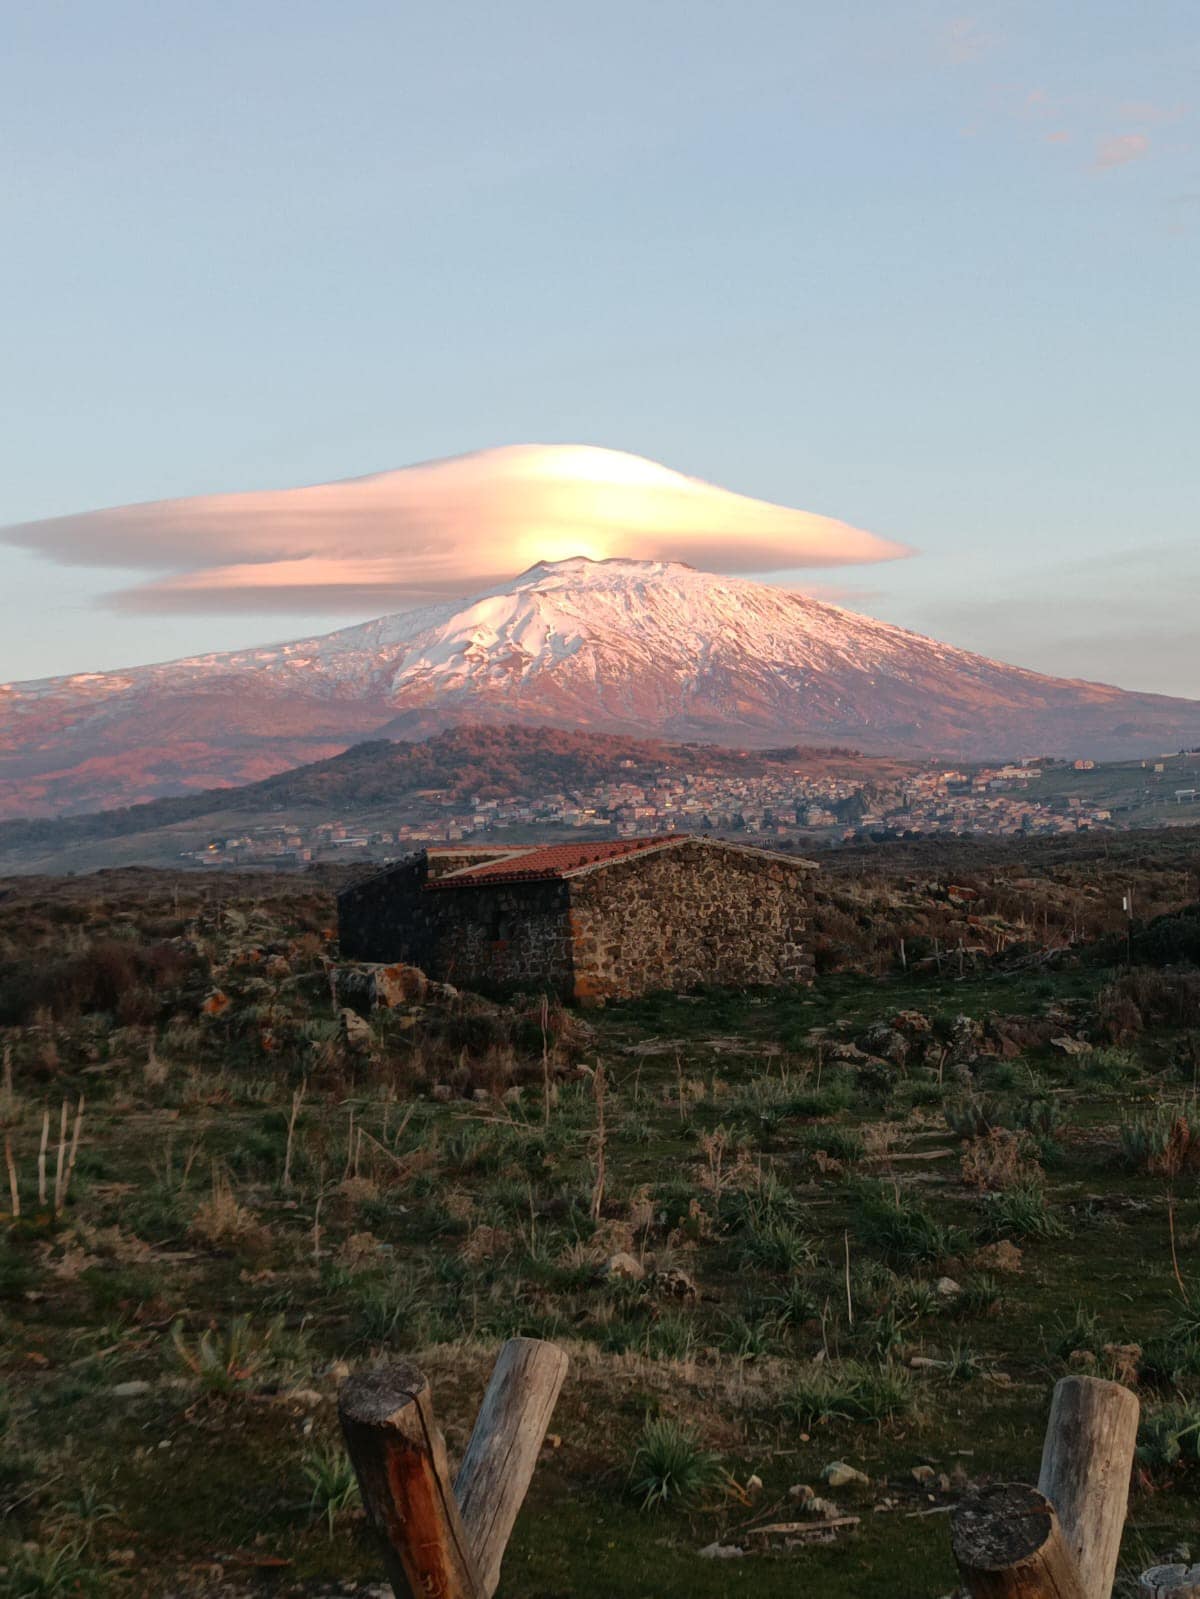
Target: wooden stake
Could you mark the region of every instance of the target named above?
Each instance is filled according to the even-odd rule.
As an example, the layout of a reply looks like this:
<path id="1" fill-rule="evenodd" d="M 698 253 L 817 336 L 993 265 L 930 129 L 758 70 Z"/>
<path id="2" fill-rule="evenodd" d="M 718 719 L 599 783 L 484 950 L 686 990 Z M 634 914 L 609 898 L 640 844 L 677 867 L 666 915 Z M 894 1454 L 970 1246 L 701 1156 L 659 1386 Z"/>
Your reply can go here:
<path id="1" fill-rule="evenodd" d="M 54 1214 L 56 1218 L 61 1210 L 63 1175 L 64 1177 L 68 1117 L 68 1100 L 64 1097 L 62 1101 L 60 1123 L 60 1133 L 57 1150 L 54 1195 Z"/>
<path id="2" fill-rule="evenodd" d="M 39 1205 L 43 1207 L 47 1204 L 46 1181 L 46 1159 L 48 1143 L 50 1114 L 48 1108 L 44 1113 L 38 1159 L 38 1193 Z"/>
<path id="3" fill-rule="evenodd" d="M 1086 1599 L 1110 1599 L 1124 1527 L 1140 1410 L 1136 1396 L 1127 1388 L 1104 1379 L 1072 1376 L 1060 1380 L 1055 1387 L 1045 1438 L 1038 1487 L 1056 1509 L 1065 1539 L 1074 1557 Z"/>
<path id="4" fill-rule="evenodd" d="M 417 1369 L 403 1365 L 355 1375 L 346 1381 L 339 1394 L 339 1418 L 368 1515 L 384 1541 L 386 1570 L 399 1599 L 484 1599 L 484 1593 L 449 1478 L 444 1442 L 435 1422 L 428 1382 Z"/>
<path id="5" fill-rule="evenodd" d="M 61 1198 L 56 1199 L 56 1217 L 65 1207 L 76 1163 L 84 1111 L 84 1097 L 82 1093 L 77 1104 L 67 1165 L 61 1191 Z"/>
<path id="6" fill-rule="evenodd" d="M 1060 1528 L 1053 1504 L 1036 1489 L 1022 1484 L 989 1484 L 975 1490 L 956 1507 L 951 1516 L 952 1549 L 963 1581 L 972 1599 L 1089 1599 Z"/>
<path id="7" fill-rule="evenodd" d="M 593 1090 L 597 1120 L 594 1138 L 594 1182 L 589 1208 L 590 1217 L 595 1222 L 600 1221 L 606 1178 L 605 1075 L 603 1065 L 598 1062 L 593 1078 Z"/>
<path id="8" fill-rule="evenodd" d="M 290 1115 L 288 1124 L 284 1166 L 281 1185 L 285 1193 L 291 1189 L 291 1167 L 296 1123 L 306 1090 L 306 1079 L 304 1079 L 298 1089 L 294 1090 Z"/>
<path id="9" fill-rule="evenodd" d="M 20 1203 L 18 1178 L 13 1155 L 10 1134 L 5 1133 L 5 1159 L 9 1183 L 11 1200 L 11 1216 L 13 1220 L 19 1219 L 20 1213 Z"/>
<path id="10" fill-rule="evenodd" d="M 495 1365 L 455 1483 L 455 1493 L 480 1578 L 483 1599 L 491 1599 L 498 1585 L 502 1558 L 534 1471 L 546 1431 L 569 1364 L 566 1354 L 550 1342 L 518 1337 L 505 1343 Z"/>

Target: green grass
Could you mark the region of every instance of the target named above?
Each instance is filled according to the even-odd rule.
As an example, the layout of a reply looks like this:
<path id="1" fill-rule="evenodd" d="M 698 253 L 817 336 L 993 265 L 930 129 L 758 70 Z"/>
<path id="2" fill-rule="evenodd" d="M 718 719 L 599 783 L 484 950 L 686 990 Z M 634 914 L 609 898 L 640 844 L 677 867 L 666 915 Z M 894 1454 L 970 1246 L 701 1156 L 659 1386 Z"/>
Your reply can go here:
<path id="1" fill-rule="evenodd" d="M 1173 1276 L 1164 1178 L 1117 1155 L 1121 1129 L 1185 1090 L 1186 1036 L 1157 1032 L 1095 1062 L 1031 1048 L 1019 1061 L 978 1060 L 963 1074 L 914 1060 L 882 1077 L 835 1061 L 829 1044 L 915 1008 L 947 1039 L 958 1016 L 1036 1015 L 1049 1004 L 1091 1005 L 1106 973 L 1082 968 L 908 980 L 833 973 L 811 991 L 660 997 L 587 1014 L 586 1064 L 606 1064 L 605 1186 L 596 1198 L 597 1122 L 591 1083 L 564 1064 L 549 1122 L 542 1124 L 540 1032 L 520 1104 L 470 1096 L 485 1059 L 470 1041 L 418 1069 L 423 1023 L 377 1027 L 371 1057 L 341 1053 L 320 954 L 328 891 L 261 883 L 216 914 L 214 883 L 185 879 L 159 903 L 145 883 L 116 911 L 110 884 L 72 885 L 76 922 L 25 909 L 21 939 L 76 942 L 118 915 L 173 928 L 220 971 L 164 1002 L 155 1041 L 167 1080 L 146 1079 L 147 1029 L 84 1016 L 56 1023 L 52 1070 L 37 1029 L 9 1031 L 19 1100 L 13 1138 L 29 1192 L 42 1111 L 83 1090 L 90 1109 L 76 1206 L 58 1228 L 29 1217 L 0 1238 L 0 1499 L 8 1563 L 58 1559 L 65 1591 L 141 1599 L 240 1551 L 292 1561 L 279 1575 L 227 1573 L 226 1580 L 309 1593 L 383 1580 L 337 1440 L 336 1389 L 344 1368 L 410 1358 L 426 1371 L 453 1463 L 462 1453 L 499 1342 L 514 1334 L 550 1337 L 570 1349 L 571 1367 L 503 1570 L 508 1597 L 783 1599 L 801 1586 L 840 1599 L 887 1592 L 936 1599 L 956 1582 L 944 1516 L 919 1517 L 913 1464 L 1027 1480 L 1035 1475 L 1051 1388 L 1071 1353 L 1087 1348 L 1107 1375 L 1105 1343 L 1142 1345 L 1143 1456 L 1130 1508 L 1130 1549 L 1164 1550 L 1188 1531 L 1200 1480 L 1189 1422 L 1200 1399 L 1200 1333 Z M 751 1515 L 792 1516 L 788 1490 L 839 1457 L 861 1467 L 898 1512 L 864 1516 L 830 1543 L 725 1562 L 699 1559 L 704 1545 L 739 1540 Z M 1036 1187 L 982 1199 L 964 1188 L 942 1105 L 983 1100 L 989 1121 L 1060 1149 Z M 1194 1306 L 1200 1193 L 1181 1175 L 1172 1192 L 1177 1254 Z M 216 1167 L 250 1227 L 207 1242 L 192 1230 Z M 1025 1258 L 1015 1273 L 975 1253 L 991 1235 L 1017 1241 Z M 281 1181 L 291 1094 L 307 1083 L 287 1189 Z M 198 1003 L 213 985 L 233 994 L 233 1021 L 201 1020 Z M 645 1264 L 643 1281 L 604 1277 L 602 1262 L 620 1251 Z M 765 1486 L 749 1506 L 731 1488 L 756 1474 Z M 0 940 L 14 937 L 11 902 L 0 898 Z M 349 1115 L 365 1133 L 355 1177 Z M 431 1083 L 454 1080 L 456 1098 L 433 1099 Z M 290 978 L 264 975 L 277 959 L 295 968 Z"/>

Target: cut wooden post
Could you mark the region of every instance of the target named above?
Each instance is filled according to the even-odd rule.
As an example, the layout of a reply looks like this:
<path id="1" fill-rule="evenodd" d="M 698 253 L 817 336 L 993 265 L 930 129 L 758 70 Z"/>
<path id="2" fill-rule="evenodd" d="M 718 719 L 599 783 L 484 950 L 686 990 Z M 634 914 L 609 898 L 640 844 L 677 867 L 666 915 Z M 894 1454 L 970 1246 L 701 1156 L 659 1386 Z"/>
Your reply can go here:
<path id="1" fill-rule="evenodd" d="M 1152 1567 L 1142 1574 L 1139 1583 L 1139 1592 L 1148 1599 L 1200 1599 L 1200 1564 L 1190 1566 L 1179 1564 Z"/>
<path id="2" fill-rule="evenodd" d="M 951 1521 L 952 1548 L 963 1582 L 973 1599 L 1087 1599 L 1072 1555 L 1063 1536 L 1053 1504 L 1036 1489 L 1023 1484 L 989 1484 L 973 1491 L 953 1510 Z"/>
<path id="3" fill-rule="evenodd" d="M 1077 1565 L 1086 1599 L 1110 1599 L 1123 1534 L 1140 1411 L 1138 1398 L 1121 1384 L 1096 1378 L 1071 1376 L 1056 1383 L 1044 1443 L 1038 1487 L 1055 1507 L 1063 1534 Z"/>
<path id="4" fill-rule="evenodd" d="M 484 1593 L 451 1485 L 443 1440 L 436 1426 L 428 1382 L 416 1368 L 400 1365 L 351 1376 L 339 1391 L 339 1418 L 368 1515 L 385 1542 L 386 1572 L 399 1599 L 483 1599 Z"/>
<path id="5" fill-rule="evenodd" d="M 545 1433 L 569 1364 L 566 1354 L 550 1342 L 518 1337 L 505 1343 L 497 1360 L 455 1483 L 455 1493 L 479 1575 L 483 1599 L 491 1599 L 498 1584 L 502 1558 L 534 1471 Z"/>

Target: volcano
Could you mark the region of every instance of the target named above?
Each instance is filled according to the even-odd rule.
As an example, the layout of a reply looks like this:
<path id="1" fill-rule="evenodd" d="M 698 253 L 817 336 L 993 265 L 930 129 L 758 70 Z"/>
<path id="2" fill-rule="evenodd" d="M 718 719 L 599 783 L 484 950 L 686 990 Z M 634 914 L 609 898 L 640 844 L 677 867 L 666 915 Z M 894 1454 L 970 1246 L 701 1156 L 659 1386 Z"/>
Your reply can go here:
<path id="1" fill-rule="evenodd" d="M 255 779 L 330 755 L 367 737 L 416 737 L 464 722 L 512 722 L 745 747 L 800 743 L 841 744 L 872 752 L 984 759 L 1040 754 L 1122 759 L 1200 743 L 1200 703 L 1031 673 L 780 587 L 698 571 L 680 562 L 574 558 L 542 563 L 465 601 L 452 600 L 278 646 L 197 657 L 128 670 L 0 686 L 0 816 L 78 812 Z"/>

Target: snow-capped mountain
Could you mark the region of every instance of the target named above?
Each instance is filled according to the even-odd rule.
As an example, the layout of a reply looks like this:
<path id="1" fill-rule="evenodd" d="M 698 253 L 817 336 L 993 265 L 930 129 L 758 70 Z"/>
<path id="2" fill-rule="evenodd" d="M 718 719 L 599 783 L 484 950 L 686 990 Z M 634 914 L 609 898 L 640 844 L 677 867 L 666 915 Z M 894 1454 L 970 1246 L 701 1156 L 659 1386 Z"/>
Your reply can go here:
<path id="1" fill-rule="evenodd" d="M 0 816 L 78 811 L 262 777 L 373 736 L 411 736 L 463 721 L 518 721 L 727 744 L 840 743 L 871 750 L 984 757 L 1047 753 L 1118 757 L 1200 742 L 1200 703 L 1040 675 L 994 661 L 782 588 L 700 572 L 679 563 L 579 557 L 541 564 L 465 603 L 452 601 L 274 647 L 198 657 L 123 671 L 0 686 Z"/>

